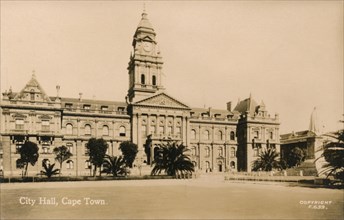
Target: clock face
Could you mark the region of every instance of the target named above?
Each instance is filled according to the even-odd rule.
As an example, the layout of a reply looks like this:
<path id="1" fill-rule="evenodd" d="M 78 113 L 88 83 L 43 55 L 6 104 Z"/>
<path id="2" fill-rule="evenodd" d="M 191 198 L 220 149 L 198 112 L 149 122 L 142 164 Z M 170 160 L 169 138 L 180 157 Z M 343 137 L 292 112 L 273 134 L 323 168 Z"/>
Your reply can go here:
<path id="1" fill-rule="evenodd" d="M 144 42 L 143 45 L 143 49 L 148 52 L 152 50 L 152 44 L 149 42 Z"/>

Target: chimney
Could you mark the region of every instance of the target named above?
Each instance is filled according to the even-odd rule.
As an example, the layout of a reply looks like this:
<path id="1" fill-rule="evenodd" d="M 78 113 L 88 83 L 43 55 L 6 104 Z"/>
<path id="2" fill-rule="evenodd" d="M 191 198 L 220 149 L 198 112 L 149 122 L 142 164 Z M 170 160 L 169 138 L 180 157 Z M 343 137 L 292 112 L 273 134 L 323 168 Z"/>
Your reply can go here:
<path id="1" fill-rule="evenodd" d="M 232 111 L 231 108 L 231 101 L 229 102 L 227 102 L 227 109 L 228 111 Z"/>
<path id="2" fill-rule="evenodd" d="M 82 99 L 82 95 L 84 94 L 80 92 L 79 95 L 79 101 L 83 100 Z"/>

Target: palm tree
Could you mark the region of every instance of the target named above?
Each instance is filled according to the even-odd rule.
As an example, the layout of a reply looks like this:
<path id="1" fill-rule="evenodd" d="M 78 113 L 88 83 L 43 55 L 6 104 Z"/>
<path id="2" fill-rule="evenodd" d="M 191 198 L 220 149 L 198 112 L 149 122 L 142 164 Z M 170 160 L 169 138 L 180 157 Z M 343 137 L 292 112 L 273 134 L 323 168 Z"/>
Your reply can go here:
<path id="1" fill-rule="evenodd" d="M 62 171 L 62 166 L 63 162 L 67 160 L 72 156 L 73 156 L 73 155 L 66 146 L 59 146 L 61 147 L 57 147 L 53 149 L 53 153 L 56 155 L 55 160 L 59 162 L 60 166 L 60 170 L 61 171 Z M 61 174 L 61 172 L 60 172 L 60 176 Z"/>
<path id="2" fill-rule="evenodd" d="M 56 175 L 59 173 L 60 169 L 54 169 L 55 164 L 52 164 L 52 165 L 48 163 L 43 163 L 42 166 L 43 164 L 44 171 L 42 171 L 40 172 L 48 177 L 46 178 L 51 178 L 51 176 Z"/>
<path id="3" fill-rule="evenodd" d="M 335 178 L 340 180 L 344 183 L 344 130 L 340 130 L 340 131 L 325 135 L 331 137 L 334 141 L 329 142 L 325 144 L 324 143 L 323 152 L 321 156 L 322 157 L 323 157 L 327 163 L 323 166 L 324 169 L 318 174 L 323 174 L 323 173 L 327 174 L 326 179 L 330 176 L 334 176 Z"/>
<path id="4" fill-rule="evenodd" d="M 177 143 L 167 142 L 167 144 L 160 144 L 159 149 L 156 153 L 153 164 L 155 165 L 151 172 L 151 175 L 155 175 L 159 174 L 163 171 L 170 176 L 174 176 L 179 173 L 182 174 L 185 172 L 190 173 L 194 171 L 194 165 L 191 161 L 189 157 L 185 153 L 189 150 L 183 145 L 178 145 Z"/>
<path id="5" fill-rule="evenodd" d="M 120 157 L 106 155 L 102 167 L 103 165 L 103 169 L 101 172 L 109 174 L 111 174 L 115 177 L 120 176 L 126 176 L 128 172 L 125 159 L 121 156 L 118 156 Z"/>
<path id="6" fill-rule="evenodd" d="M 281 168 L 281 165 L 279 159 L 279 153 L 276 152 L 275 149 L 270 148 L 263 151 L 259 154 L 259 158 L 253 162 L 253 166 L 252 170 L 255 171 L 261 170 L 264 171 L 272 171 L 272 169 L 277 169 Z"/>

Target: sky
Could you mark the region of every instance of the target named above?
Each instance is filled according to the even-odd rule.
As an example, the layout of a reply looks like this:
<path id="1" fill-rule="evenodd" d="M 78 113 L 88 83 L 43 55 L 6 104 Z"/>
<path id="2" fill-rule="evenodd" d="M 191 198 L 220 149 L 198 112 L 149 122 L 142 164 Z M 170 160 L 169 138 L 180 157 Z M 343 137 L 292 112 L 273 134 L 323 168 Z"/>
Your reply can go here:
<path id="1" fill-rule="evenodd" d="M 211 107 L 217 109 L 226 109 L 226 103 L 232 100 L 232 106 L 251 95 L 259 103 L 263 100 L 270 115 L 278 113 L 280 118 L 280 133 L 307 130 L 312 111 L 316 107 L 319 127 L 320 131 L 334 131 L 344 126 L 339 122 L 343 117 L 343 1 L 172 1 L 146 1 L 145 6 L 148 17 L 155 30 L 164 63 L 163 70 L 163 81 L 167 94 L 192 107 Z M 0 31 L 1 47 L 1 91 L 3 92 L 11 87 L 14 92 L 20 91 L 31 77 L 33 71 L 44 90 L 50 96 L 56 96 L 56 85 L 61 85 L 60 95 L 64 97 L 78 97 L 79 92 L 83 92 L 83 98 L 94 98 L 102 100 L 124 101 L 128 88 L 128 74 L 127 70 L 134 32 L 141 18 L 144 2 L 137 1 L 1 1 L 1 27 Z"/>

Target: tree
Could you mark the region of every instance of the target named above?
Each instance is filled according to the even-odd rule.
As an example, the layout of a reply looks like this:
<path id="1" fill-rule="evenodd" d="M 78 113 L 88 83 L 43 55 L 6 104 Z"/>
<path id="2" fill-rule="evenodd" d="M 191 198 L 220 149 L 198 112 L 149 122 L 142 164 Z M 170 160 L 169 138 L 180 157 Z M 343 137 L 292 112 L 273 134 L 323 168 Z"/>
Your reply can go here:
<path id="1" fill-rule="evenodd" d="M 127 167 L 133 168 L 132 167 L 132 165 L 138 152 L 138 148 L 137 145 L 131 142 L 127 141 L 120 143 L 119 149 L 123 152 L 122 153 Z"/>
<path id="2" fill-rule="evenodd" d="M 94 166 L 94 171 L 93 176 L 95 176 L 96 175 L 97 167 L 101 167 L 102 163 L 103 165 L 105 155 L 108 147 L 108 145 L 104 139 L 100 138 L 101 139 L 91 138 L 86 145 L 86 147 L 88 150 L 89 156 L 89 160 Z M 101 170 L 99 173 L 100 177 L 101 175 Z"/>
<path id="3" fill-rule="evenodd" d="M 261 170 L 264 171 L 272 171 L 272 169 L 277 169 L 281 168 L 281 165 L 279 159 L 279 154 L 273 148 L 269 148 L 265 150 L 264 150 L 259 154 L 259 158 L 253 162 L 253 165 L 252 170 L 255 171 Z"/>
<path id="4" fill-rule="evenodd" d="M 55 160 L 59 162 L 60 166 L 60 169 L 58 170 L 62 171 L 62 166 L 63 162 L 67 160 L 72 156 L 73 156 L 73 155 L 66 146 L 59 146 L 61 147 L 56 147 L 53 149 L 53 153 L 56 155 Z M 61 176 L 61 171 L 60 174 Z"/>
<path id="5" fill-rule="evenodd" d="M 121 156 L 118 156 L 120 157 L 106 155 L 103 164 L 103 173 L 111 174 L 115 177 L 120 176 L 126 176 L 128 172 L 126 165 L 125 159 Z"/>
<path id="6" fill-rule="evenodd" d="M 167 175 L 174 176 L 179 173 L 181 174 L 186 173 L 190 173 L 194 171 L 194 166 L 189 157 L 185 153 L 189 150 L 183 145 L 178 145 L 177 143 L 169 141 L 167 144 L 159 144 L 159 150 L 157 151 L 153 162 L 154 166 L 151 172 L 151 175 L 155 175 L 160 174 L 163 170 Z"/>
<path id="7" fill-rule="evenodd" d="M 34 166 L 38 159 L 39 155 L 38 150 L 39 150 L 38 145 L 30 141 L 26 141 L 19 150 L 20 158 L 20 163 L 25 167 L 24 176 L 27 176 L 27 171 L 29 162 L 32 166 Z"/>
<path id="8" fill-rule="evenodd" d="M 326 177 L 332 176 L 337 179 L 343 182 L 344 182 L 344 130 L 339 130 L 341 131 L 335 132 L 332 134 L 326 134 L 334 140 L 324 144 L 323 148 L 323 152 L 321 156 L 322 157 L 324 158 L 327 163 L 323 167 L 324 169 L 318 174 L 322 174 L 324 173 L 328 176 Z"/>
<path id="9" fill-rule="evenodd" d="M 43 163 L 42 166 L 43 164 L 44 171 L 42 170 L 41 172 L 42 174 L 47 176 L 47 178 L 51 178 L 51 176 L 56 175 L 60 172 L 60 169 L 54 169 L 55 164 Z"/>
<path id="10" fill-rule="evenodd" d="M 298 147 L 294 147 L 288 154 L 286 160 L 288 167 L 291 167 L 298 166 L 305 160 L 306 156 L 304 151 Z"/>

